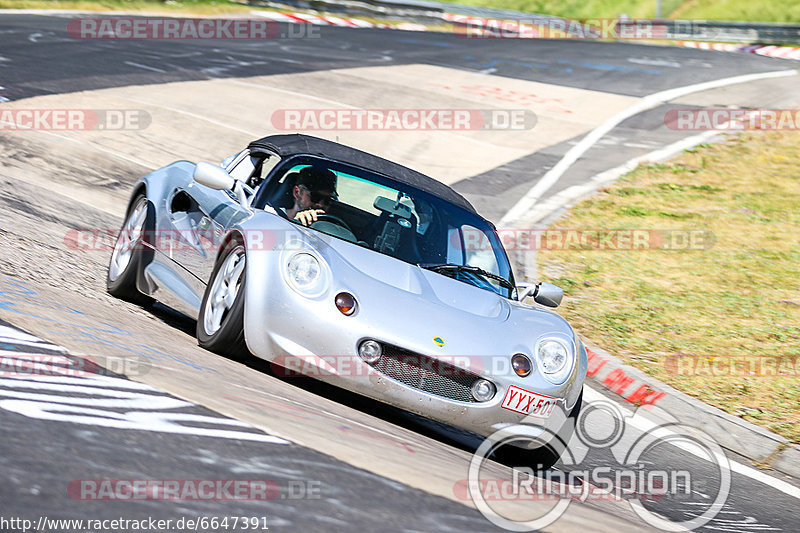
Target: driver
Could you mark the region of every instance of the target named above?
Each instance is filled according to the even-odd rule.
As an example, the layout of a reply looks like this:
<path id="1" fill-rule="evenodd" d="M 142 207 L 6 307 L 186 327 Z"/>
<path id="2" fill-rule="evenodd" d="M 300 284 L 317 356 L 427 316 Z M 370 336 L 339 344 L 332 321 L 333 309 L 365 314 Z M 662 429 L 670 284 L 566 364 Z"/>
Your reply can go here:
<path id="1" fill-rule="evenodd" d="M 317 221 L 318 215 L 325 213 L 332 200 L 336 200 L 336 176 L 331 170 L 309 166 L 300 170 L 297 182 L 293 189 L 294 205 L 284 211 L 287 218 L 295 220 L 307 227 Z"/>

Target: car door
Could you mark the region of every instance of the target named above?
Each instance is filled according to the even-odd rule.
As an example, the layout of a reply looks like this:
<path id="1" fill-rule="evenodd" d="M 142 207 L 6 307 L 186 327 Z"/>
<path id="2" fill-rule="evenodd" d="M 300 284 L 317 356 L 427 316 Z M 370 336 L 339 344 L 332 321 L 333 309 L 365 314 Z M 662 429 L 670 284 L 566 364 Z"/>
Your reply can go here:
<path id="1" fill-rule="evenodd" d="M 252 214 L 250 210 L 242 206 L 234 193 L 229 190 L 215 190 L 193 181 L 187 187 L 176 189 L 169 203 L 170 220 L 174 230 L 176 244 L 172 258 L 192 275 L 204 284 L 208 281 L 212 272 L 221 240 L 229 228 Z M 232 177 L 257 188 L 266 175 L 274 166 L 279 158 L 273 154 L 252 154 L 246 150 L 236 156 L 226 169 Z"/>
<path id="2" fill-rule="evenodd" d="M 170 229 L 170 234 L 167 239 L 168 245 L 165 250 L 173 261 L 177 263 L 187 272 L 204 284 L 210 276 L 220 240 L 231 218 L 237 213 L 245 210 L 225 191 L 216 191 L 192 181 L 188 186 L 175 189 L 167 200 Z M 197 283 L 190 279 L 191 284 L 196 287 Z"/>

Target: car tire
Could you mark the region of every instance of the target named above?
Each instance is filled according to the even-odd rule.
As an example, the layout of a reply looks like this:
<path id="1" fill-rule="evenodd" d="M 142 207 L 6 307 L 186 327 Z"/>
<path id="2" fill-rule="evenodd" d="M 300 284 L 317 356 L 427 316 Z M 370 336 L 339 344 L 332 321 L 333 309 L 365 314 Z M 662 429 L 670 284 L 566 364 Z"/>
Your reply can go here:
<path id="1" fill-rule="evenodd" d="M 114 296 L 138 304 L 148 304 L 152 302 L 152 298 L 140 292 L 137 287 L 137 279 L 141 270 L 152 260 L 153 250 L 145 246 L 147 235 L 152 229 L 154 222 L 154 210 L 145 196 L 141 193 L 133 201 L 115 243 L 109 263 L 107 274 L 107 291 Z"/>
<path id="2" fill-rule="evenodd" d="M 238 240 L 232 240 L 217 261 L 204 294 L 197 322 L 196 335 L 200 346 L 218 354 L 241 358 L 249 355 L 244 336 L 244 309 L 246 274 L 246 255 L 243 243 Z"/>
<path id="3" fill-rule="evenodd" d="M 536 449 L 528 450 L 508 445 L 499 451 L 504 461 L 512 461 L 514 464 L 527 466 L 531 467 L 534 471 L 544 471 L 549 469 L 558 462 L 564 450 L 550 445 L 546 445 Z M 560 441 L 564 447 L 568 444 L 574 432 L 582 405 L 583 390 L 581 392 L 575 404 L 569 414 L 566 421 L 554 438 Z"/>

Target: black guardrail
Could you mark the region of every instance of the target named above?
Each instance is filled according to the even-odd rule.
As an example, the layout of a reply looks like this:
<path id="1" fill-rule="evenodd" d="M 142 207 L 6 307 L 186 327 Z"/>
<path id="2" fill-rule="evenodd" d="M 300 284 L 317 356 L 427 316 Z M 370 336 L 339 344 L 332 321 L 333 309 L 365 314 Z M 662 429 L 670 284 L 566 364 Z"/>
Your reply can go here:
<path id="1" fill-rule="evenodd" d="M 789 24 L 691 20 L 660 20 L 650 22 L 655 26 L 664 29 L 664 39 L 677 40 L 712 41 L 719 42 L 775 44 L 792 43 L 800 43 L 800 24 Z M 633 25 L 637 21 L 619 21 L 619 26 Z"/>
<path id="2" fill-rule="evenodd" d="M 420 22 L 443 21 L 444 11 L 435 7 L 428 7 L 422 4 L 411 4 L 379 1 L 375 0 L 282 0 L 278 1 L 264 0 L 247 0 L 247 4 L 256 7 L 267 7 L 275 9 L 283 9 L 287 7 L 335 13 L 342 13 L 392 18 Z"/>
<path id="3" fill-rule="evenodd" d="M 485 19 L 497 19 L 531 25 L 549 25 L 556 28 L 563 28 L 566 19 L 539 14 L 525 13 L 509 10 L 468 6 L 424 0 L 246 0 L 247 4 L 256 7 L 266 7 L 282 9 L 287 7 L 339 13 L 345 13 L 394 18 L 423 22 L 447 22 L 444 14 L 456 14 Z M 745 43 L 778 44 L 800 43 L 800 24 L 791 24 L 694 20 L 676 20 L 666 19 L 645 21 L 640 19 L 618 19 L 616 23 L 619 36 L 623 36 L 648 25 L 655 29 L 654 38 L 669 40 L 685 40 Z M 591 20 L 574 21 L 585 28 L 600 25 Z"/>

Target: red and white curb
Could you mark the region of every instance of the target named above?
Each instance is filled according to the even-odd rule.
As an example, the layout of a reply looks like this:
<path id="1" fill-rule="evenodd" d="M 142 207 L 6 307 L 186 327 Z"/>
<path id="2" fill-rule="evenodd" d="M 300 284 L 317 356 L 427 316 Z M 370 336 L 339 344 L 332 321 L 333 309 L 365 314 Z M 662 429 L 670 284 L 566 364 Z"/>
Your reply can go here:
<path id="1" fill-rule="evenodd" d="M 755 45 L 751 44 L 747 45 L 716 43 L 685 41 L 678 41 L 677 44 L 681 46 L 700 49 L 733 52 L 738 52 L 753 53 L 764 56 L 786 59 L 800 60 L 800 48 L 796 47 L 784 47 L 772 45 Z"/>
<path id="2" fill-rule="evenodd" d="M 360 19 L 346 18 L 342 18 L 328 15 L 324 16 L 306 13 L 290 12 L 251 11 L 252 14 L 278 22 L 293 23 L 359 28 L 373 28 L 396 29 L 411 31 L 428 31 L 427 27 L 423 25 L 411 23 L 402 23 L 395 25 L 390 25 L 379 23 L 374 23 Z"/>

